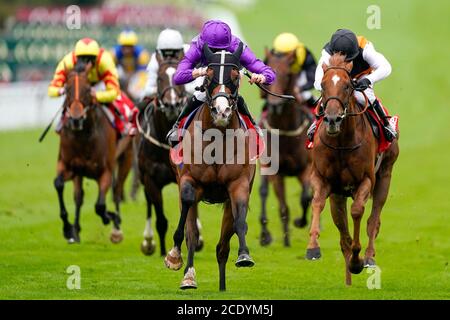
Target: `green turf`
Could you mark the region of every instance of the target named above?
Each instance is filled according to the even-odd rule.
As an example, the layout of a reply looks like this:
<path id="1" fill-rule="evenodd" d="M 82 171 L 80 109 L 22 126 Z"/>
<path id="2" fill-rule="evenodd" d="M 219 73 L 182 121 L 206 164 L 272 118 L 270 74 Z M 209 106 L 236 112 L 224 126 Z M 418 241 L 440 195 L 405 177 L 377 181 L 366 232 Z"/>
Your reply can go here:
<path id="1" fill-rule="evenodd" d="M 245 37 L 255 52 L 262 55 L 264 44 L 270 44 L 277 32 L 294 31 L 318 56 L 321 47 L 336 28 L 345 26 L 365 35 L 386 55 L 393 65 L 392 76 L 375 88 L 391 111 L 400 115 L 401 135 L 401 155 L 395 167 L 390 195 L 382 217 L 382 227 L 377 243 L 377 262 L 382 270 L 380 290 L 367 290 L 367 272 L 353 277 L 353 287 L 344 286 L 344 263 L 340 250 L 338 233 L 331 220 L 328 209 L 323 212 L 321 242 L 323 260 L 311 262 L 303 259 L 307 238 L 307 231 L 292 228 L 292 248 L 283 248 L 277 206 L 272 192 L 268 205 L 271 231 L 276 241 L 267 249 L 258 245 L 259 223 L 258 180 L 252 196 L 249 217 L 248 244 L 256 265 L 251 269 L 238 269 L 233 266 L 237 255 L 237 238 L 233 238 L 227 273 L 227 293 L 218 292 L 218 270 L 215 258 L 215 246 L 219 236 L 221 213 L 219 206 L 201 206 L 200 211 L 204 229 L 205 247 L 195 258 L 198 286 L 197 291 L 180 291 L 178 287 L 183 271 L 174 272 L 165 268 L 159 254 L 149 257 L 142 256 L 139 249 L 145 218 L 145 202 L 141 193 L 136 203 L 126 203 L 123 207 L 123 229 L 126 237 L 122 244 L 114 245 L 108 242 L 110 227 L 104 227 L 93 211 L 97 192 L 94 182 L 86 181 L 86 198 L 82 213 L 81 245 L 67 245 L 62 236 L 62 224 L 59 218 L 56 194 L 52 186 L 55 170 L 57 138 L 53 133 L 41 144 L 36 143 L 40 131 L 0 132 L 0 295 L 2 299 L 225 299 L 450 299 L 450 276 L 448 266 L 450 255 L 450 230 L 448 214 L 450 203 L 448 192 L 450 153 L 447 148 L 450 143 L 448 89 L 450 85 L 448 53 L 450 46 L 447 40 L 450 23 L 446 15 L 450 10 L 448 1 L 295 1 L 275 1 L 261 0 L 255 8 L 244 10 L 236 9 Z M 172 244 L 172 236 L 178 215 L 177 188 L 173 185 L 164 190 L 166 213 L 169 220 L 168 247 Z M 366 27 L 366 6 L 377 3 L 381 6 L 382 29 L 369 31 Z M 292 217 L 298 215 L 300 190 L 295 180 L 288 179 L 288 198 Z M 68 291 L 66 267 L 77 264 L 81 269 L 81 290 Z M 244 84 L 243 92 L 255 112 L 260 104 L 257 91 Z M 64 194 L 73 219 L 72 186 L 68 184 Z M 368 243 L 364 234 L 363 245 Z"/>

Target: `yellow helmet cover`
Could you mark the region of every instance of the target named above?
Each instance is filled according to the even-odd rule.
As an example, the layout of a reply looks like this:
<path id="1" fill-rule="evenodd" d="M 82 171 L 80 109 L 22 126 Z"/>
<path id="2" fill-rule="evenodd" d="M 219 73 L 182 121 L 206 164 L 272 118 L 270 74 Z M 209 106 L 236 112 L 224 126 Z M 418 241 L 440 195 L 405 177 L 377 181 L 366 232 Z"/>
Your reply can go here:
<path id="1" fill-rule="evenodd" d="M 290 33 L 281 33 L 274 39 L 273 46 L 275 52 L 282 53 L 287 53 L 291 52 L 295 50 L 296 52 L 296 62 L 292 65 L 291 69 L 292 73 L 299 73 L 304 62 L 306 58 L 306 50 L 304 44 L 300 42 L 294 34 Z"/>
<path id="2" fill-rule="evenodd" d="M 84 38 L 82 39 L 81 39 L 76 43 L 74 52 L 76 56 L 86 56 L 84 55 L 98 56 L 99 52 L 100 52 L 100 48 L 97 42 L 97 41 L 94 40 L 90 38 Z"/>

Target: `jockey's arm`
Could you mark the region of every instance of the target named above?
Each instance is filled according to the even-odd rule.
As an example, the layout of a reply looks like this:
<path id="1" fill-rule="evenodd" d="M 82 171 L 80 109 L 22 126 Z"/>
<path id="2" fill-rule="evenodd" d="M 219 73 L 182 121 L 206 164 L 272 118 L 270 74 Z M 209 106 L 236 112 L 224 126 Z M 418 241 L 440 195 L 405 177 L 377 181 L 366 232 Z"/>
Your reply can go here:
<path id="1" fill-rule="evenodd" d="M 321 57 L 318 62 L 317 65 L 315 72 L 315 77 L 314 86 L 316 90 L 320 91 L 322 90 L 321 85 L 322 79 L 324 74 L 322 66 L 325 63 L 327 66 L 329 63 L 330 55 L 323 49 L 321 53 Z"/>
<path id="2" fill-rule="evenodd" d="M 370 65 L 373 70 L 366 78 L 370 81 L 372 85 L 377 82 L 382 80 L 389 76 L 392 70 L 392 68 L 390 64 L 383 54 L 376 51 L 372 43 L 368 42 L 364 48 L 363 53 L 363 57 L 366 62 Z"/>
<path id="3" fill-rule="evenodd" d="M 149 63 L 150 59 L 150 55 L 148 51 L 144 49 L 142 49 L 137 58 L 137 71 L 145 71 Z"/>
<path id="4" fill-rule="evenodd" d="M 179 63 L 173 79 L 175 85 L 182 85 L 190 82 L 194 80 L 193 73 L 195 67 L 201 60 L 202 55 L 201 50 L 197 47 L 195 38 L 189 48 L 185 53 L 183 59 Z"/>
<path id="5" fill-rule="evenodd" d="M 240 58 L 240 61 L 243 67 L 244 67 L 253 73 L 260 74 L 265 77 L 265 84 L 272 84 L 275 79 L 275 73 L 272 69 L 259 59 L 258 59 L 248 46 L 244 46 L 244 49 Z"/>
<path id="6" fill-rule="evenodd" d="M 306 83 L 305 81 L 299 82 L 297 83 L 300 88 L 300 91 L 306 91 L 310 90 L 314 88 L 315 74 L 317 67 L 317 65 L 313 55 L 312 54 L 309 50 L 307 50 L 307 54 L 300 74 L 304 73 L 306 79 Z"/>
<path id="7" fill-rule="evenodd" d="M 153 53 L 148 64 L 146 69 L 147 75 L 147 81 L 144 90 L 144 92 L 143 96 L 149 96 L 154 95 L 157 91 L 157 75 L 159 67 L 159 65 L 156 57 L 156 53 Z"/>
<path id="8" fill-rule="evenodd" d="M 67 71 L 73 69 L 73 63 L 72 52 L 65 56 L 58 64 L 56 69 L 52 80 L 48 88 L 48 96 L 53 97 L 57 97 L 61 96 L 64 92 L 64 87 L 66 80 L 67 75 Z"/>
<path id="9" fill-rule="evenodd" d="M 112 57 L 109 52 L 105 51 L 102 55 L 100 60 L 98 64 L 98 72 L 100 80 L 104 82 L 106 89 L 102 91 L 96 91 L 96 98 L 98 102 L 107 104 L 113 102 L 117 97 L 120 93 L 120 89 L 117 70 Z"/>

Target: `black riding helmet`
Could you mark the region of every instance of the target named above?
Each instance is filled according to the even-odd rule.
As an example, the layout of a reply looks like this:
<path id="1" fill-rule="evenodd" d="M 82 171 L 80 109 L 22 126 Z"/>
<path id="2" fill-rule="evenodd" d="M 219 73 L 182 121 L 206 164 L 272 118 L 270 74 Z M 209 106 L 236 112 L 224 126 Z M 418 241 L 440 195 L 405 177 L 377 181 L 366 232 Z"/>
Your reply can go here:
<path id="1" fill-rule="evenodd" d="M 346 61 L 350 61 L 354 59 L 358 56 L 359 52 L 359 47 L 357 38 L 355 34 L 351 31 L 347 29 L 338 29 L 332 36 L 327 48 L 330 54 L 333 54 L 337 52 L 341 52 L 346 55 Z"/>

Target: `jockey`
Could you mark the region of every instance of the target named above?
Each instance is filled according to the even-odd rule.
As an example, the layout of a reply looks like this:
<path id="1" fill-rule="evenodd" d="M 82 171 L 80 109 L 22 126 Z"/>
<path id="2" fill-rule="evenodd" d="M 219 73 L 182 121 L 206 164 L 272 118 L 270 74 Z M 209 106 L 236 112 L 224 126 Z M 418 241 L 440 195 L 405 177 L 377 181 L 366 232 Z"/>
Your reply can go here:
<path id="1" fill-rule="evenodd" d="M 118 66 L 120 66 L 124 75 L 129 75 L 141 70 L 145 70 L 147 65 L 149 61 L 149 54 L 147 50 L 142 46 L 138 45 L 138 38 L 136 33 L 132 30 L 123 30 L 119 35 L 117 40 L 118 44 L 113 48 L 112 53 L 114 60 Z M 120 75 L 120 79 L 124 76 Z"/>
<path id="2" fill-rule="evenodd" d="M 274 39 L 273 46 L 273 52 L 276 54 L 288 54 L 295 50 L 295 60 L 291 67 L 292 73 L 297 75 L 296 87 L 295 88 L 296 97 L 299 102 L 306 102 L 306 105 L 311 108 L 315 106 L 316 99 L 313 95 L 312 90 L 314 87 L 315 74 L 317 66 L 316 61 L 310 50 L 301 42 L 298 39 L 293 33 L 281 33 Z"/>
<path id="3" fill-rule="evenodd" d="M 89 72 L 88 77 L 89 81 L 93 86 L 103 81 L 105 88 L 104 90 L 92 90 L 91 94 L 94 100 L 106 105 L 114 118 L 116 127 L 122 136 L 136 134 L 136 126 L 135 119 L 137 111 L 133 104 L 120 90 L 117 71 L 112 57 L 109 52 L 99 47 L 98 43 L 94 40 L 89 38 L 83 38 L 77 42 L 74 50 L 64 56 L 57 66 L 53 79 L 48 88 L 48 95 L 51 97 L 57 97 L 62 95 L 66 92 L 64 86 L 66 81 L 68 72 L 74 69 L 77 64 L 83 64 L 92 63 L 93 66 Z"/>
<path id="4" fill-rule="evenodd" d="M 365 101 L 364 95 L 360 91 L 364 91 L 375 112 L 382 122 L 386 139 L 390 142 L 394 140 L 397 136 L 396 130 L 389 121 L 389 117 L 382 105 L 375 95 L 373 85 L 389 76 L 391 72 L 391 65 L 383 55 L 375 50 L 374 45 L 362 36 L 356 36 L 352 31 L 345 29 L 338 29 L 332 36 L 330 42 L 326 44 L 324 48 L 316 70 L 314 87 L 318 90 L 321 90 L 321 84 L 324 72 L 322 66 L 323 62 L 328 65 L 330 56 L 336 52 L 340 52 L 346 55 L 346 61 L 353 61 L 353 68 L 350 74 L 357 81 L 355 89 L 354 95 L 358 103 L 364 105 Z M 315 121 L 308 130 L 308 137 L 312 142 L 316 126 Z"/>
<path id="5" fill-rule="evenodd" d="M 174 83 L 180 85 L 190 82 L 199 77 L 206 75 L 207 70 L 205 57 L 203 55 L 203 47 L 205 43 L 214 51 L 223 50 L 234 52 L 238 47 L 241 41 L 240 39 L 232 34 L 229 26 L 225 23 L 219 20 L 209 20 L 203 26 L 201 33 L 193 39 L 189 49 L 180 63 L 174 76 Z M 273 70 L 256 57 L 249 47 L 245 46 L 240 59 L 242 66 L 253 72 L 250 83 L 271 84 L 275 79 L 275 74 Z M 206 92 L 196 91 L 184 109 L 183 109 L 174 126 L 169 132 L 167 136 L 167 140 L 172 147 L 178 143 L 178 127 L 181 120 L 206 101 Z M 242 96 L 239 96 L 237 104 L 238 111 L 248 117 L 260 134 L 260 130 L 253 119 L 248 109 Z M 200 67 L 196 68 L 198 64 Z"/>
<path id="6" fill-rule="evenodd" d="M 189 49 L 189 45 L 184 44 L 182 36 L 180 32 L 176 30 L 167 28 L 160 32 L 157 41 L 156 52 L 152 54 L 150 61 L 147 67 L 147 82 L 143 93 L 144 97 L 142 104 L 139 104 L 139 108 L 147 107 L 148 102 L 156 96 L 157 92 L 157 82 L 159 66 L 158 57 L 160 62 L 171 59 L 181 60 L 185 52 Z M 196 86 L 200 86 L 203 82 L 201 77 L 194 81 L 186 84 L 185 88 L 189 95 L 193 95 Z"/>

